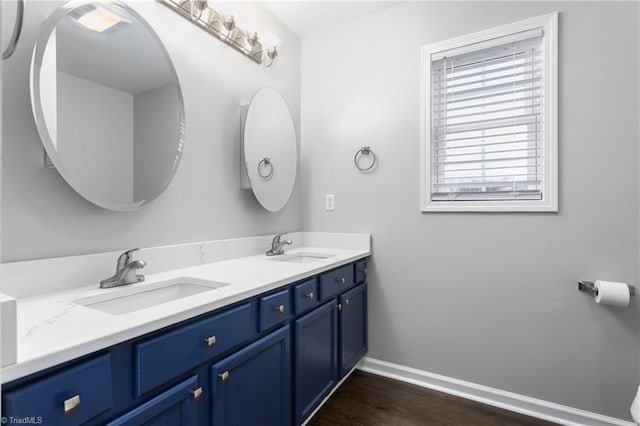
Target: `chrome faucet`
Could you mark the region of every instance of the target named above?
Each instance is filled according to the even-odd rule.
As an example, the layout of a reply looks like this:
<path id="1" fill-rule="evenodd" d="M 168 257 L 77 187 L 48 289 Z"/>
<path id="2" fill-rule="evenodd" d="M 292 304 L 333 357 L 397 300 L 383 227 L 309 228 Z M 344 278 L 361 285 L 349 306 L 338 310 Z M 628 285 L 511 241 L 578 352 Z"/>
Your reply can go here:
<path id="1" fill-rule="evenodd" d="M 110 288 L 144 281 L 144 275 L 135 273 L 139 269 L 146 267 L 146 262 L 142 260 L 132 260 L 131 253 L 140 249 L 139 248 L 135 248 L 126 251 L 119 256 L 117 262 L 116 273 L 111 277 L 100 282 L 100 288 Z"/>
<path id="2" fill-rule="evenodd" d="M 286 234 L 278 234 L 273 238 L 272 243 L 271 249 L 266 252 L 266 255 L 269 256 L 284 255 L 284 246 L 293 244 L 293 240 L 287 239 L 281 242 L 281 237 Z"/>

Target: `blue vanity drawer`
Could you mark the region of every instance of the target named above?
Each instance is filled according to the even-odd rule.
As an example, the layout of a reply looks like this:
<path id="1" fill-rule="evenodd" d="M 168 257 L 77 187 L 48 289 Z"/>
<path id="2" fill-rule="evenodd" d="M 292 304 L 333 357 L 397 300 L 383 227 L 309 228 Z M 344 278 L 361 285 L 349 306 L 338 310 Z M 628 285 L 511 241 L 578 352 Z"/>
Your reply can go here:
<path id="1" fill-rule="evenodd" d="M 270 295 L 261 297 L 260 300 L 260 330 L 261 332 L 270 328 L 287 320 L 291 312 L 289 293 L 288 289 Z"/>
<path id="2" fill-rule="evenodd" d="M 358 284 L 365 282 L 367 278 L 367 260 L 363 259 L 356 262 L 355 263 L 355 283 Z"/>
<path id="3" fill-rule="evenodd" d="M 335 295 L 336 294 L 353 286 L 354 275 L 353 264 L 349 264 L 326 273 L 325 273 L 320 276 L 320 299 L 323 301 Z"/>
<path id="4" fill-rule="evenodd" d="M 317 282 L 315 277 L 294 286 L 293 288 L 294 294 L 294 310 L 296 315 L 307 310 L 308 309 L 315 306 L 319 303 L 319 297 L 317 289 Z"/>
<path id="5" fill-rule="evenodd" d="M 63 372 L 51 376 L 38 382 L 7 393 L 3 396 L 4 412 L 5 417 L 22 418 L 34 418 L 36 422 L 40 419 L 42 424 L 63 425 L 77 425 L 85 423 L 100 414 L 112 408 L 113 403 L 112 398 L 111 365 L 110 355 L 105 355 L 95 359 L 67 369 Z"/>
<path id="6" fill-rule="evenodd" d="M 176 330 L 135 345 L 136 389 L 136 395 L 139 396 L 209 360 L 231 348 L 248 340 L 253 336 L 254 332 L 252 325 L 251 304 L 247 303 L 230 310 L 204 319 Z"/>

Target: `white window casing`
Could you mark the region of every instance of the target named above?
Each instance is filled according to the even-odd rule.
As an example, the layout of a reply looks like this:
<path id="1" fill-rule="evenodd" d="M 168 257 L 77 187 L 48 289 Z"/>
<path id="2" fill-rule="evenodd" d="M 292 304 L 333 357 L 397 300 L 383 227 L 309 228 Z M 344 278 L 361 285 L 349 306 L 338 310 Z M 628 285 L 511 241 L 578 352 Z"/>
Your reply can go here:
<path id="1" fill-rule="evenodd" d="M 558 66 L 557 13 L 553 13 L 422 47 L 421 212 L 488 211 L 556 212 L 558 208 L 557 113 L 557 70 Z"/>

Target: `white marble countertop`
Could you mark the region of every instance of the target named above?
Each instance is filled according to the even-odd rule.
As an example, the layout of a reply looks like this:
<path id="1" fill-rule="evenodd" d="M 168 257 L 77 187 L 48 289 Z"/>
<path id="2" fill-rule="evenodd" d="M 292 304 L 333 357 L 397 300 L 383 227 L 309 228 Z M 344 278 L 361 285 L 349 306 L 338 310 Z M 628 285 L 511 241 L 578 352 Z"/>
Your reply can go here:
<path id="1" fill-rule="evenodd" d="M 146 282 L 112 289 L 101 289 L 94 285 L 56 291 L 18 299 L 18 316 L 17 363 L 0 369 L 1 383 L 7 383 L 36 372 L 179 322 L 319 273 L 370 255 L 370 250 L 356 249 L 337 249 L 322 247 L 299 247 L 286 253 L 315 253 L 332 254 L 328 258 L 306 263 L 277 261 L 262 254 L 183 268 L 146 275 Z M 179 277 L 185 277 L 230 283 L 224 287 L 121 315 L 112 315 L 75 303 L 77 299 L 121 291 L 125 288 L 147 285 Z"/>

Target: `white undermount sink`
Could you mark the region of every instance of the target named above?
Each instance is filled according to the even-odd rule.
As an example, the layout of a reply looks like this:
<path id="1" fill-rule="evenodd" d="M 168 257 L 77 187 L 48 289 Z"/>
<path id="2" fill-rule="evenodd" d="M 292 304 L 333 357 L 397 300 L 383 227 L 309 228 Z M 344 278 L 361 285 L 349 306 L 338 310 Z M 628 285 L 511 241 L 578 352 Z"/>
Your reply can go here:
<path id="1" fill-rule="evenodd" d="M 279 261 L 297 263 L 309 263 L 325 259 L 334 256 L 333 254 L 313 253 L 292 253 L 294 254 L 285 255 L 272 258 L 272 260 Z"/>
<path id="2" fill-rule="evenodd" d="M 123 286 L 109 293 L 75 300 L 74 303 L 109 314 L 119 315 L 128 313 L 170 302 L 183 298 L 210 291 L 229 285 L 229 283 L 218 282 L 186 277 L 181 277 L 155 283 L 146 284 L 138 284 L 131 287 Z"/>

